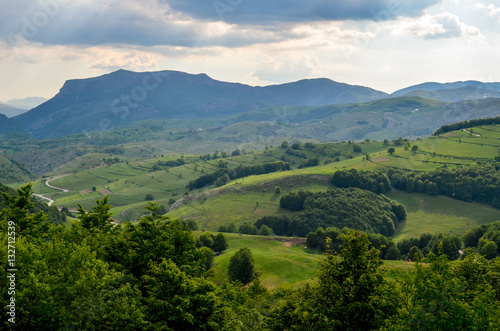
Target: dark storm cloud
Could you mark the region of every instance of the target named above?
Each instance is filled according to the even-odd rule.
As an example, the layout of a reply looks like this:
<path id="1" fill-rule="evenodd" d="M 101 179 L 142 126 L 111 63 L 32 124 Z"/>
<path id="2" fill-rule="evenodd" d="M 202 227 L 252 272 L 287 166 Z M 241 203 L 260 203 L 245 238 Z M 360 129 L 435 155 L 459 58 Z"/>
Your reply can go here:
<path id="1" fill-rule="evenodd" d="M 326 20 L 390 20 L 402 16 L 418 16 L 422 14 L 423 10 L 442 1 L 440 0 L 177 0 L 176 0 L 162 0 L 174 9 L 190 15 L 198 19 L 221 20 L 237 24 L 278 24 L 282 22 L 292 22 Z"/>
<path id="2" fill-rule="evenodd" d="M 6 40 L 12 47 L 24 40 L 54 45 L 74 44 L 78 45 L 121 44 L 150 46 L 157 45 L 184 46 L 189 47 L 218 46 L 235 47 L 257 43 L 276 42 L 293 36 L 288 32 L 291 25 L 297 22 L 355 20 L 390 20 L 402 16 L 419 16 L 426 7 L 435 4 L 438 0 L 344 0 L 337 1 L 317 0 L 189 0 L 160 0 L 156 1 L 118 0 L 19 0 L 15 1 L 3 1 L 0 5 L 0 38 Z M 222 32 L 210 24 L 219 21 L 234 24 L 232 28 Z"/>

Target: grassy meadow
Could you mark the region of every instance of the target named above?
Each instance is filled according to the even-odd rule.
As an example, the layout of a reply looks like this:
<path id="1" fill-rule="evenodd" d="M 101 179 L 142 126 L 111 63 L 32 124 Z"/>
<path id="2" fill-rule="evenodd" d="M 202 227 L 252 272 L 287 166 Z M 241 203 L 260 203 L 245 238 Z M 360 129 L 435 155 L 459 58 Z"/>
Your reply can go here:
<path id="1" fill-rule="evenodd" d="M 256 270 L 262 281 L 262 285 L 269 289 L 273 289 L 279 287 L 285 288 L 298 287 L 315 281 L 322 252 L 304 247 L 304 239 L 296 238 L 280 237 L 276 239 L 272 236 L 261 236 L 243 235 L 231 233 L 226 233 L 229 240 L 229 248 L 219 256 L 215 257 L 214 273 L 212 277 L 213 282 L 221 283 L 228 280 L 227 271 L 230 259 L 239 248 L 248 247 L 252 252 L 254 258 Z M 403 261 L 384 261 L 385 267 L 391 272 L 395 272 L 399 270 L 405 271 L 413 269 L 414 264 Z M 194 234 L 199 235 L 202 233 L 198 231 Z"/>

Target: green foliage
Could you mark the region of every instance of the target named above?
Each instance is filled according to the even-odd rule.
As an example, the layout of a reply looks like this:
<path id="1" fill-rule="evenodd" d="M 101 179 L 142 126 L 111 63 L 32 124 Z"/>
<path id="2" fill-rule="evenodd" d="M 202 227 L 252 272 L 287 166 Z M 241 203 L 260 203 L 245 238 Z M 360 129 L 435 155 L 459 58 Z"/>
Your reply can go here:
<path id="1" fill-rule="evenodd" d="M 9 229 L 8 232 L 13 232 L 18 235 L 22 234 L 27 236 L 40 237 L 46 234 L 50 227 L 50 223 L 47 221 L 47 217 L 43 212 L 31 213 L 30 212 L 34 205 L 30 199 L 32 192 L 32 185 L 30 183 L 17 189 L 17 195 L 10 195 L 2 191 L 3 202 L 2 203 L 4 207 L 0 212 L 0 225 L 3 231 Z"/>
<path id="2" fill-rule="evenodd" d="M 320 192 L 316 193 L 301 191 L 283 196 L 280 201 L 280 207 L 292 211 L 299 211 L 290 216 L 284 215 L 265 216 L 255 223 L 258 228 L 265 224 L 272 229 L 276 235 L 290 235 L 306 236 L 309 232 L 314 231 L 319 227 L 333 227 L 342 228 L 346 227 L 374 233 L 380 233 L 387 236 L 394 234 L 396 224 L 405 219 L 406 213 L 404 206 L 382 195 L 378 195 L 372 192 L 356 188 L 349 188 L 326 192 Z"/>
<path id="3" fill-rule="evenodd" d="M 16 304 L 16 329 L 27 330 L 58 330 L 67 329 L 90 330 L 94 329 L 105 330 L 114 330 L 118 328 L 126 330 L 140 330 L 146 326 L 144 319 L 144 308 L 141 302 L 141 293 L 135 285 L 128 281 L 125 275 L 112 269 L 109 264 L 97 258 L 91 247 L 58 240 L 45 241 L 18 237 L 16 241 Z M 4 300 L 7 299 L 6 287 L 1 286 L 2 307 L 6 305 Z M 0 233 L 2 244 L 1 251 L 6 250 L 6 237 Z M 5 273 L 0 272 L 1 277 L 5 279 Z"/>
<path id="4" fill-rule="evenodd" d="M 392 148 L 389 148 L 387 152 L 391 155 L 393 155 L 394 151 L 395 153 L 395 148 L 391 147 Z"/>
<path id="5" fill-rule="evenodd" d="M 416 268 L 412 275 L 403 280 L 400 298 L 402 304 L 394 315 L 386 321 L 385 330 L 460 330 L 494 329 L 498 327 L 500 319 L 498 300 L 495 303 L 494 292 L 490 292 L 491 286 L 485 282 L 484 272 L 489 268 L 482 261 L 478 263 L 475 256 L 467 257 L 465 261 L 458 265 L 456 273 L 452 268 L 451 264 L 444 255 L 437 256 L 430 253 L 426 261 L 428 265 L 417 263 Z"/>
<path id="6" fill-rule="evenodd" d="M 149 321 L 156 330 L 230 330 L 232 323 L 227 319 L 228 309 L 226 305 L 217 294 L 217 289 L 215 285 L 203 278 L 191 277 L 179 268 L 176 264 L 169 260 L 163 259 L 157 263 L 150 263 L 147 274 L 142 277 L 142 283 L 146 290 L 146 313 Z"/>
<path id="7" fill-rule="evenodd" d="M 244 234 L 249 234 L 254 235 L 258 234 L 258 227 L 253 224 L 249 222 L 244 222 L 239 228 L 239 233 Z"/>
<path id="8" fill-rule="evenodd" d="M 154 195 L 150 193 L 149 193 L 145 195 L 145 201 L 151 201 L 155 200 Z"/>
<path id="9" fill-rule="evenodd" d="M 298 168 L 300 169 L 308 167 L 318 166 L 320 162 L 319 158 L 315 157 L 317 158 L 310 158 L 303 161 L 299 164 Z"/>
<path id="10" fill-rule="evenodd" d="M 432 171 L 420 173 L 389 170 L 387 174 L 393 186 L 397 189 L 411 192 L 426 193 L 430 195 L 442 194 L 462 201 L 471 202 L 473 201 L 496 206 L 498 196 L 500 196 L 500 166 L 495 163 L 481 163 L 465 167 L 461 167 L 450 169 L 446 167 L 442 167 Z"/>
<path id="11" fill-rule="evenodd" d="M 109 199 L 107 195 L 101 200 L 96 200 L 97 206 L 93 207 L 90 212 L 86 212 L 80 204 L 77 204 L 78 206 L 77 210 L 79 214 L 78 218 L 79 218 L 83 227 L 87 229 L 95 228 L 101 230 L 110 228 L 112 220 L 110 211 L 111 207 L 108 203 Z"/>
<path id="12" fill-rule="evenodd" d="M 328 252 L 321 261 L 318 273 L 318 285 L 314 287 L 307 287 L 285 298 L 276 308 L 273 312 L 272 319 L 273 330 L 278 330 L 280 326 L 284 329 L 295 330 L 366 330 L 376 329 L 381 326 L 384 320 L 392 315 L 397 307 L 397 302 L 389 284 L 384 278 L 383 272 L 380 268 L 382 262 L 379 257 L 379 251 L 374 248 L 369 249 L 369 242 L 367 236 L 357 231 L 350 231 L 339 236 L 342 241 L 341 254 Z"/>
<path id="13" fill-rule="evenodd" d="M 276 186 L 274 190 L 274 192 L 278 195 L 280 195 L 282 191 L 281 187 L 280 186 Z"/>
<path id="14" fill-rule="evenodd" d="M 216 252 L 222 252 L 226 250 L 229 246 L 229 242 L 227 236 L 222 233 L 218 233 L 215 237 L 214 239 L 214 243 L 213 250 Z"/>
<path id="15" fill-rule="evenodd" d="M 230 181 L 229 175 L 228 174 L 224 174 L 215 181 L 215 186 L 218 187 L 222 186 L 226 184 Z"/>
<path id="16" fill-rule="evenodd" d="M 231 258 L 228 268 L 228 274 L 230 281 L 238 281 L 244 284 L 249 283 L 253 279 L 255 275 L 254 264 L 254 260 L 250 249 L 243 247 L 238 250 Z"/>
<path id="17" fill-rule="evenodd" d="M 273 234 L 273 233 L 272 229 L 265 225 L 262 225 L 262 226 L 259 231 L 259 235 L 266 236 L 272 236 Z"/>
<path id="18" fill-rule="evenodd" d="M 203 232 L 198 239 L 198 246 L 203 247 L 201 246 L 206 247 L 214 251 L 215 252 L 221 252 L 225 251 L 228 247 L 229 246 L 229 242 L 226 236 L 222 233 L 218 233 L 217 235 L 213 235 L 212 233 L 208 232 Z"/>
<path id="19" fill-rule="evenodd" d="M 197 189 L 216 183 L 216 186 L 221 186 L 232 180 L 245 177 L 252 175 L 265 174 L 280 171 L 291 170 L 291 164 L 279 161 L 277 162 L 271 162 L 250 166 L 240 166 L 234 169 L 222 169 L 212 174 L 201 175 L 198 179 L 192 181 L 188 184 L 188 188 L 191 190 Z"/>
<path id="20" fill-rule="evenodd" d="M 380 172 L 376 171 L 358 171 L 355 169 L 351 169 L 347 170 L 340 170 L 336 171 L 332 177 L 331 184 L 342 188 L 355 187 L 371 191 L 377 193 L 385 193 L 391 190 L 390 183 L 388 177 L 384 174 Z"/>
<path id="21" fill-rule="evenodd" d="M 435 136 L 452 131 L 461 130 L 461 129 L 477 127 L 478 126 L 497 124 L 500 124 L 500 117 L 496 117 L 494 118 L 474 119 L 472 120 L 454 123 L 453 124 L 445 125 L 442 126 L 433 133 L 434 137 Z"/>

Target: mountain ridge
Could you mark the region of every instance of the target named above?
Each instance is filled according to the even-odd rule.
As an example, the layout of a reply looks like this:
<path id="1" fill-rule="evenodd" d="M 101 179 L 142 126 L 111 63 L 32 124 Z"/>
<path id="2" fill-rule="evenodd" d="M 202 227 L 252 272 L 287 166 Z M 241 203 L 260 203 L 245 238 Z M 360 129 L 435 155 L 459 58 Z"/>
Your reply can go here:
<path id="1" fill-rule="evenodd" d="M 271 106 L 325 105 L 338 103 L 365 102 L 388 96 L 387 94 L 366 87 L 354 86 L 325 79 L 305 80 L 292 83 L 262 87 L 255 87 L 239 83 L 231 83 L 215 80 L 204 74 L 193 75 L 177 71 L 139 72 L 120 70 L 104 75 L 86 79 L 67 80 L 55 97 L 26 113 L 15 118 L 24 125 L 27 132 L 38 138 L 48 138 L 88 131 L 108 130 L 111 122 L 115 128 L 140 120 L 160 118 L 221 117 Z M 98 117 L 101 122 L 96 126 L 95 121 Z"/>

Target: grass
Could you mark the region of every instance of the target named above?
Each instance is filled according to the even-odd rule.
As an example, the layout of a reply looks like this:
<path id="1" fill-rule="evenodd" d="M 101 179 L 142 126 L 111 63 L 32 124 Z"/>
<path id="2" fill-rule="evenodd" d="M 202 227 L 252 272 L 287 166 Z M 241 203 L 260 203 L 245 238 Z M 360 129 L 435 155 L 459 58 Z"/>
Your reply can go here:
<path id="1" fill-rule="evenodd" d="M 229 190 L 217 190 L 209 191 L 198 200 L 175 209 L 167 214 L 172 218 L 194 219 L 202 229 L 213 231 L 217 230 L 219 226 L 234 223 L 237 227 L 245 222 L 254 222 L 264 216 L 274 214 L 280 212 L 284 212 L 279 210 L 279 201 L 282 195 L 294 191 L 305 189 L 313 191 L 323 191 L 332 187 L 329 183 L 306 176 L 293 176 L 295 177 L 284 178 L 280 181 L 271 182 L 267 181 L 265 185 L 251 186 L 247 184 L 240 184 L 240 180 L 236 180 L 233 186 L 229 186 Z M 274 191 L 274 186 L 278 185 L 282 188 L 282 192 L 279 196 Z"/>
<path id="2" fill-rule="evenodd" d="M 272 237 L 241 235 L 228 233 L 227 235 L 229 239 L 229 249 L 215 259 L 216 264 L 213 279 L 216 282 L 222 282 L 227 279 L 227 270 L 231 256 L 241 247 L 248 247 L 252 252 L 255 262 L 256 271 L 259 273 L 264 285 L 268 288 L 299 286 L 309 282 L 316 277 L 316 274 L 320 252 L 305 248 L 304 245 L 296 246 L 287 246 L 285 242 L 277 240 Z"/>
<path id="3" fill-rule="evenodd" d="M 227 272 L 230 259 L 236 251 L 243 247 L 248 247 L 252 252 L 255 262 L 255 267 L 260 276 L 263 285 L 269 289 L 280 287 L 284 288 L 299 287 L 306 284 L 315 282 L 322 252 L 309 248 L 305 248 L 305 244 L 291 244 L 291 242 L 285 242 L 291 238 L 281 237 L 277 240 L 272 237 L 260 236 L 242 235 L 230 233 L 225 233 L 229 240 L 229 248 L 222 254 L 215 258 L 214 274 L 212 280 L 216 282 L 221 283 L 228 280 Z M 397 270 L 405 272 L 410 271 L 414 268 L 414 264 L 403 261 L 385 261 L 385 266 L 391 273 Z M 196 232 L 196 236 L 202 232 Z"/>
<path id="4" fill-rule="evenodd" d="M 427 232 L 432 234 L 437 233 L 445 233 L 455 235 L 461 235 L 471 228 L 496 221 L 500 221 L 500 210 L 495 209 L 488 206 L 475 203 L 469 203 L 442 196 L 430 196 L 423 194 L 414 193 L 410 194 L 399 191 L 391 191 L 387 196 L 404 204 L 408 212 L 407 219 L 404 224 L 400 225 L 394 238 L 397 241 L 405 238 L 418 237 L 423 233 Z"/>

